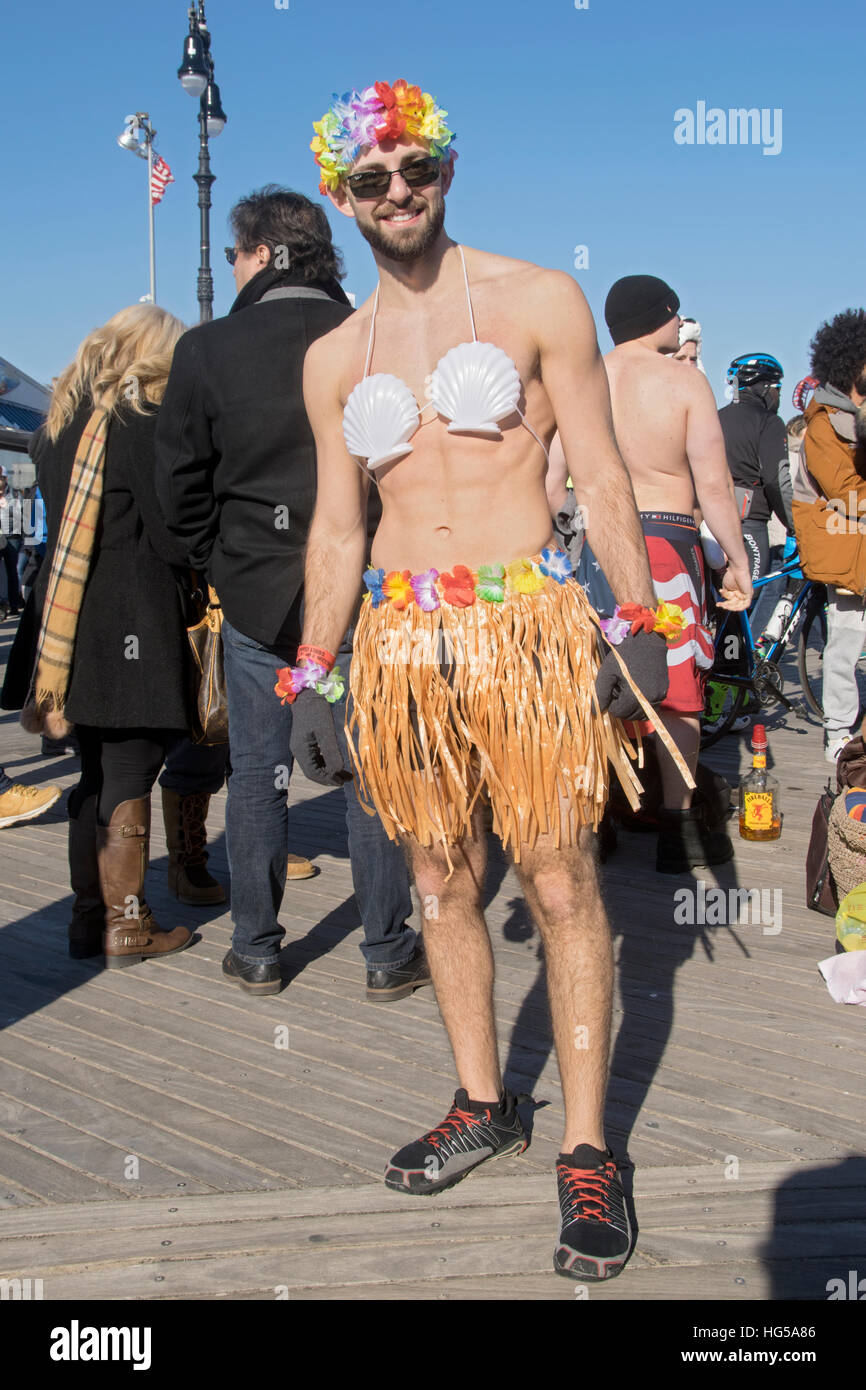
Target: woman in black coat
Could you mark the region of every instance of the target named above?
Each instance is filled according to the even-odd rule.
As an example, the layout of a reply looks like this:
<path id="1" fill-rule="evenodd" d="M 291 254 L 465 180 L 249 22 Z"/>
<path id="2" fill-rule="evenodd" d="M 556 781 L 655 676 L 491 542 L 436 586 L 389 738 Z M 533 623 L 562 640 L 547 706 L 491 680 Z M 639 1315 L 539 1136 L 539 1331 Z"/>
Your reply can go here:
<path id="1" fill-rule="evenodd" d="M 192 939 L 186 928 L 159 929 L 144 898 L 144 878 L 149 855 L 150 793 L 167 752 L 188 735 L 191 689 L 184 591 L 190 585 L 185 553 L 164 526 L 154 489 L 154 440 L 157 406 L 162 397 L 175 344 L 185 327 L 156 306 L 142 305 L 123 310 L 89 336 L 55 386 L 48 418 L 31 451 L 45 504 L 48 530 L 46 556 L 35 585 L 36 613 L 43 613 L 79 442 L 95 407 L 109 412 L 101 507 L 79 610 L 63 714 L 76 728 L 82 756 L 82 779 L 70 796 L 70 869 L 75 901 L 69 935 L 70 953 L 77 959 L 104 951 L 109 969 L 183 949 Z"/>

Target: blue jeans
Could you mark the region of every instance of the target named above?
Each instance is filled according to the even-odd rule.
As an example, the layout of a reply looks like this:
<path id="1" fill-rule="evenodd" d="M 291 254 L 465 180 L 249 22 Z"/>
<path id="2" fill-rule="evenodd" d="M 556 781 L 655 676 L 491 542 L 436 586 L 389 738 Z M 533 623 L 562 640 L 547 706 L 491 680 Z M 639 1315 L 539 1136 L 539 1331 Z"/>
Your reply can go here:
<path id="1" fill-rule="evenodd" d="M 244 961 L 270 960 L 277 957 L 284 932 L 277 919 L 285 888 L 288 841 L 287 786 L 294 765 L 290 745 L 292 707 L 280 705 L 274 691 L 276 669 L 294 661 L 294 647 L 266 647 L 234 629 L 225 617 L 222 626 L 231 754 L 226 817 L 227 851 L 231 875 L 233 950 Z M 412 912 L 408 870 L 401 847 L 389 839 L 378 817 L 367 815 L 358 802 L 354 781 L 345 783 L 349 852 L 355 897 L 364 928 L 364 941 L 360 947 L 369 968 L 402 966 L 412 957 L 418 937 L 407 921 Z M 334 706 L 335 722 L 347 768 L 351 768 L 345 734 L 345 699 Z M 342 648 L 339 667 L 346 673 L 351 648 Z"/>
<path id="2" fill-rule="evenodd" d="M 10 789 L 14 784 L 12 780 L 8 775 L 3 767 L 0 765 L 0 795 L 1 795 Z"/>
<path id="3" fill-rule="evenodd" d="M 159 786 L 183 796 L 198 793 L 214 795 L 221 790 L 226 778 L 229 744 L 213 745 L 194 744 L 190 739 L 186 739 L 168 752 L 163 772 L 159 779 Z"/>

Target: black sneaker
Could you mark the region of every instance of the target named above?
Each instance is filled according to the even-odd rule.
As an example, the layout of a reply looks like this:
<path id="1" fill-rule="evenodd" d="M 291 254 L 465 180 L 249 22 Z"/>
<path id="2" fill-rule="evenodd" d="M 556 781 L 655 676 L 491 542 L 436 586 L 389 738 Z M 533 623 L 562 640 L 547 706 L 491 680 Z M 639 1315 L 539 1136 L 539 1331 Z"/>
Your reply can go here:
<path id="1" fill-rule="evenodd" d="M 556 1171 L 562 1223 L 557 1247 L 554 1254 L 554 1268 L 560 1275 L 577 1280 L 599 1281 L 615 1277 L 623 1268 L 631 1248 L 631 1230 L 616 1162 L 610 1150 L 601 1150 L 583 1143 L 570 1154 L 559 1154 Z"/>
<path id="2" fill-rule="evenodd" d="M 429 968 L 422 948 L 418 945 L 409 961 L 398 967 L 384 965 L 368 967 L 366 974 L 366 999 L 372 1002 L 389 1002 L 401 999 L 409 995 L 416 989 L 431 983 Z"/>
<path id="3" fill-rule="evenodd" d="M 498 1104 L 471 1102 L 465 1089 L 458 1089 L 453 1106 L 441 1124 L 395 1154 L 385 1172 L 385 1185 L 398 1190 L 421 1194 L 433 1193 L 454 1185 L 488 1158 L 516 1155 L 527 1149 L 528 1141 L 516 1107 L 529 1096 L 515 1096 L 506 1091 Z"/>

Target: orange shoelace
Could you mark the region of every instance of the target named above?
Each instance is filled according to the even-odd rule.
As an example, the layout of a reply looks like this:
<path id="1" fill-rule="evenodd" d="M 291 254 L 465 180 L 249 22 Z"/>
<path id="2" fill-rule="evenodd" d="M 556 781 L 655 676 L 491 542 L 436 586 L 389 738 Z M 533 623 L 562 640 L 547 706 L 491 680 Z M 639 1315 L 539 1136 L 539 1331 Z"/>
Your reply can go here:
<path id="1" fill-rule="evenodd" d="M 455 1105 L 442 1123 L 429 1132 L 425 1137 L 426 1141 L 432 1143 L 436 1148 L 443 1140 L 451 1137 L 451 1131 L 458 1132 L 461 1127 L 473 1127 L 478 1121 L 489 1117 L 489 1112 L 474 1113 L 461 1111 Z"/>
<path id="2" fill-rule="evenodd" d="M 616 1177 L 616 1163 L 608 1160 L 601 1169 L 587 1169 L 569 1168 L 560 1164 L 560 1171 L 563 1177 L 565 1190 L 570 1200 L 562 1216 L 569 1217 L 578 1210 L 581 1218 L 613 1224 L 609 1200 L 610 1184 Z"/>

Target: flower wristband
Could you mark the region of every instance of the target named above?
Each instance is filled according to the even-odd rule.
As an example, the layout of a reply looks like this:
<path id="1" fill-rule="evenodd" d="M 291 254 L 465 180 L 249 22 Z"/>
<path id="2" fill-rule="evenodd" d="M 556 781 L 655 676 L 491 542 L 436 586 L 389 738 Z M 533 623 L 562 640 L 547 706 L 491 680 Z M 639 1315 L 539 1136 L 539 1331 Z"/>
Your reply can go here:
<path id="1" fill-rule="evenodd" d="M 304 666 L 287 667 L 277 670 L 277 683 L 274 688 L 275 693 L 280 699 L 281 704 L 292 704 L 303 689 L 310 689 L 326 699 L 328 703 L 335 703 L 343 698 L 345 691 L 345 685 L 338 667 L 334 667 L 330 672 L 322 664 L 314 663 L 306 656 Z"/>
<path id="2" fill-rule="evenodd" d="M 608 642 L 617 646 L 628 636 L 643 632 L 658 632 L 669 644 L 679 640 L 686 625 L 685 617 L 680 606 L 662 601 L 654 611 L 640 604 L 630 603 L 616 606 L 612 618 L 601 620 L 600 626 Z"/>

